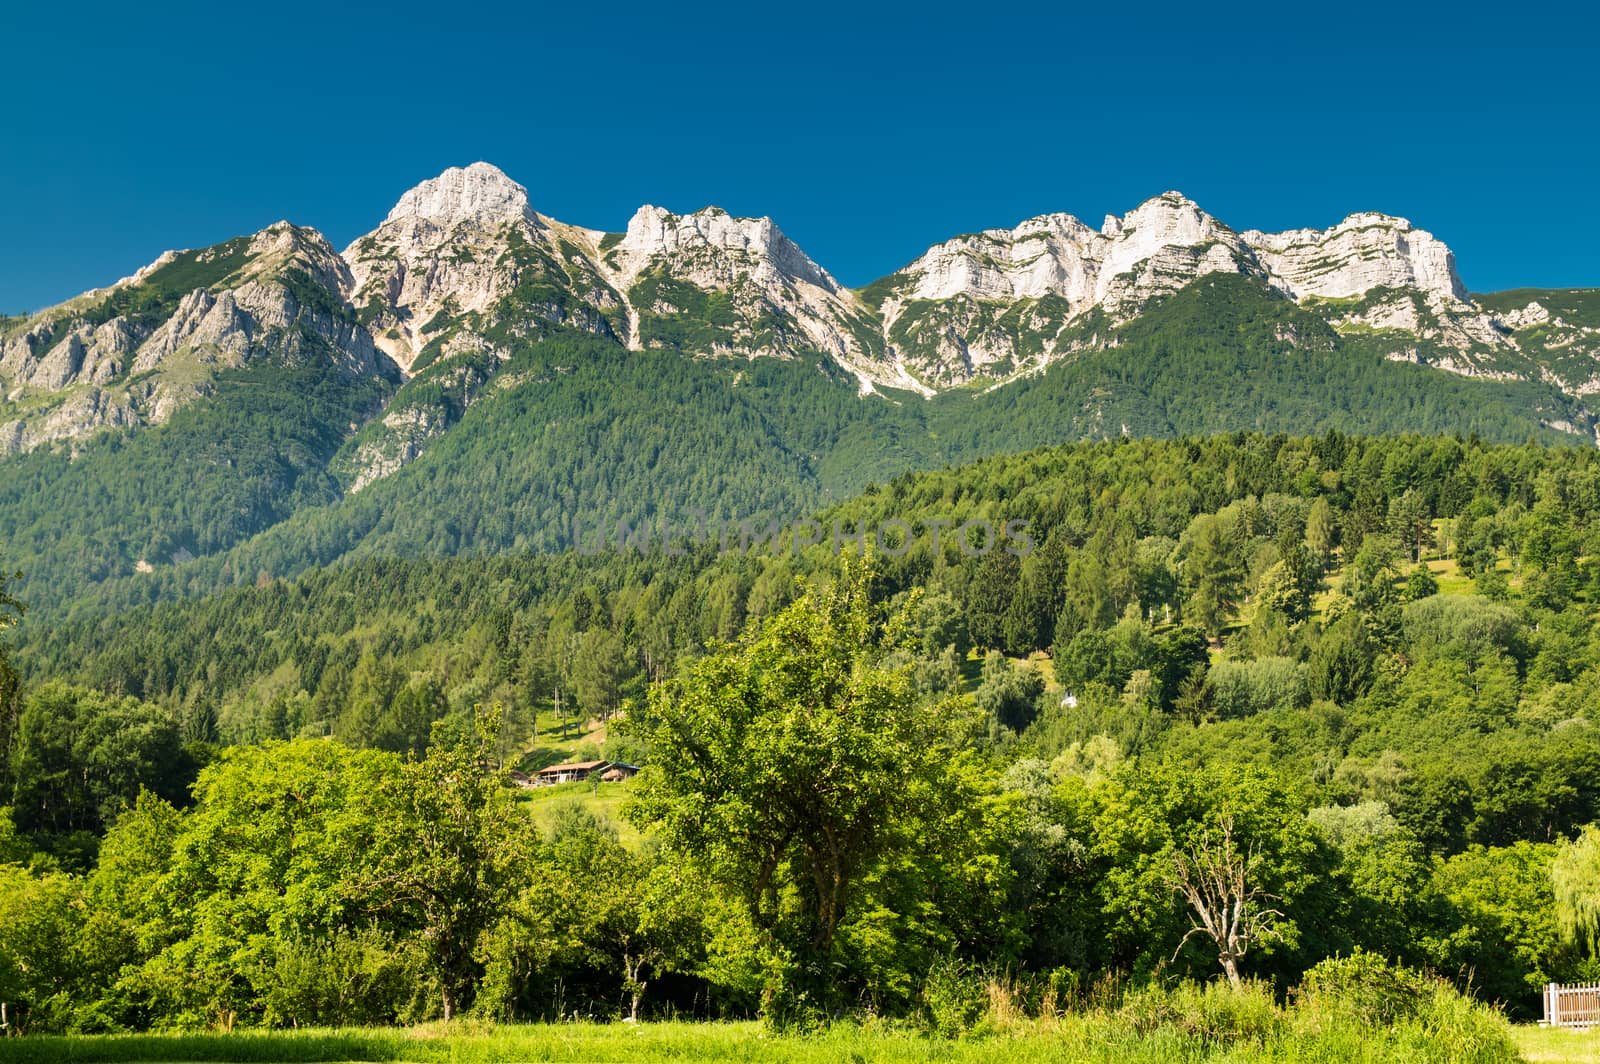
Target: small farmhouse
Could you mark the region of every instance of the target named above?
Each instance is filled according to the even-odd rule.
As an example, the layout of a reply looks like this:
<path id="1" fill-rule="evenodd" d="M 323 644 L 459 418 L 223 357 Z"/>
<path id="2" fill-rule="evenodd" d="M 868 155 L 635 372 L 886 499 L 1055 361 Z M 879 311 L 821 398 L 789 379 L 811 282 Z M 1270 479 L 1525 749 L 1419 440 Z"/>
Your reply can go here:
<path id="1" fill-rule="evenodd" d="M 631 777 L 638 773 L 638 768 L 624 763 L 600 760 L 553 765 L 540 770 L 532 777 L 532 786 L 546 786 L 585 781 L 594 776 L 603 782 L 617 782 Z"/>

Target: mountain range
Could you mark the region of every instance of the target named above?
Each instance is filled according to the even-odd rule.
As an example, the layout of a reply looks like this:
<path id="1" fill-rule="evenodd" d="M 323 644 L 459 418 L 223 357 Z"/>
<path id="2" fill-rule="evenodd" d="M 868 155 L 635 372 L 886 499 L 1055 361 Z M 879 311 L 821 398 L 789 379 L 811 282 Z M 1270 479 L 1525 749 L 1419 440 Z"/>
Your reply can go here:
<path id="1" fill-rule="evenodd" d="M 1469 294 L 1446 245 L 1401 217 L 1357 212 L 1328 230 L 1236 231 L 1173 191 L 1093 228 L 1064 213 L 952 238 L 862 289 L 846 288 L 767 219 L 736 218 L 712 206 L 687 215 L 641 206 L 621 233 L 575 227 L 535 211 L 525 188 L 486 163 L 446 171 L 408 191 L 375 229 L 339 252 L 318 231 L 286 222 L 203 249 L 168 252 L 133 275 L 43 311 L 0 320 L 0 534 L 44 601 L 68 601 L 89 586 L 115 584 L 122 599 L 204 589 L 364 554 L 565 548 L 572 514 L 645 519 L 688 507 L 741 515 L 812 505 L 908 469 L 1079 438 L 1224 431 L 1476 432 L 1486 437 L 1596 443 L 1591 397 L 1600 389 L 1600 289 Z"/>

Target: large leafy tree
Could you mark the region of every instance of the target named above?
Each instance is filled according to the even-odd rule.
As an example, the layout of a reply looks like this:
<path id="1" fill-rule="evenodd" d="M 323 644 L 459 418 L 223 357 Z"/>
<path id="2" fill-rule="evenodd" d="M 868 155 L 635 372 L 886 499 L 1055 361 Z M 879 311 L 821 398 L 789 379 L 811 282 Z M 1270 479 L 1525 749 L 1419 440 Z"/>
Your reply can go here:
<path id="1" fill-rule="evenodd" d="M 621 984 L 623 1010 L 630 1021 L 638 1021 L 651 980 L 691 965 L 702 950 L 702 899 L 690 871 L 677 861 L 663 860 L 656 846 L 633 851 L 619 842 L 615 829 L 583 806 L 573 804 L 557 811 L 541 873 L 529 882 L 512 916 L 523 922 L 522 932 L 542 929 L 547 940 L 539 944 L 545 956 L 538 958 L 554 977 L 581 986 L 585 971 L 603 973 L 601 994 Z M 495 938 L 504 938 L 507 929 L 499 928 Z"/>
<path id="2" fill-rule="evenodd" d="M 1304 813 L 1300 798 L 1284 778 L 1224 765 L 1187 771 L 1171 764 L 1134 769 L 1120 777 L 1104 797 L 1095 826 L 1095 852 L 1105 871 L 1100 886 L 1113 962 L 1148 971 L 1183 957 L 1201 969 L 1215 960 L 1216 952 L 1201 949 L 1190 929 L 1205 920 L 1184 884 L 1220 877 L 1219 889 L 1200 892 L 1211 909 L 1239 907 L 1218 928 L 1225 937 L 1235 932 L 1233 946 L 1214 942 L 1233 955 L 1222 962 L 1231 979 L 1246 967 L 1274 968 L 1266 949 L 1251 950 L 1236 936 L 1246 922 L 1255 934 L 1245 936 L 1281 957 L 1320 935 L 1322 901 L 1315 889 L 1331 862 Z M 1270 922 L 1261 915 L 1274 909 Z M 1271 928 L 1270 939 L 1258 933 Z M 1253 963 L 1244 964 L 1246 950 Z"/>
<path id="3" fill-rule="evenodd" d="M 499 707 L 476 714 L 471 732 L 449 742 L 443 727 L 435 727 L 434 740 L 425 759 L 408 761 L 400 772 L 386 779 L 382 793 L 383 814 L 374 826 L 372 852 L 354 890 L 368 908 L 420 930 L 430 968 L 438 986 L 444 1019 L 449 1019 L 472 1002 L 482 970 L 477 947 L 513 890 L 512 874 L 520 857 L 527 856 L 527 820 L 506 807 L 509 800 L 500 775 L 487 771 L 499 729 Z"/>
<path id="4" fill-rule="evenodd" d="M 131 803 L 144 786 L 171 800 L 180 800 L 193 778 L 194 762 L 182 746 L 177 720 L 161 708 L 132 698 L 118 698 L 50 682 L 27 696 L 17 720 L 11 768 L 12 790 L 6 797 L 14 807 L 18 826 L 30 832 L 53 835 L 102 830 L 123 803 Z"/>
<path id="5" fill-rule="evenodd" d="M 9 1004 L 5 1036 L 37 1030 L 60 1029 L 71 1022 L 74 1003 L 84 998 L 80 891 L 79 880 L 56 872 L 37 877 L 18 865 L 0 864 L 0 925 L 5 929 L 0 938 L 0 1000 Z"/>
<path id="6" fill-rule="evenodd" d="M 1484 997 L 1504 1002 L 1515 1016 L 1533 1016 L 1540 988 L 1571 970 L 1572 959 L 1561 938 L 1550 869 L 1557 850 L 1553 845 L 1520 841 L 1509 847 L 1474 846 L 1441 862 L 1434 872 L 1432 887 L 1449 907 L 1444 933 L 1432 944 L 1438 955 L 1433 961 L 1441 971 L 1472 980 Z"/>
<path id="7" fill-rule="evenodd" d="M 867 601 L 865 569 L 847 566 L 832 587 L 814 588 L 776 616 L 691 667 L 682 677 L 654 692 L 645 725 L 656 755 L 631 814 L 639 823 L 656 825 L 665 841 L 742 901 L 769 954 L 768 1015 L 780 1014 L 792 1001 L 775 995 L 796 993 L 815 1003 L 837 994 L 830 968 L 840 931 L 867 870 L 914 847 L 920 815 L 937 796 L 947 760 L 941 734 L 947 718 L 935 707 L 917 702 L 909 668 L 885 666 L 881 655 L 895 637 L 877 623 Z"/>
<path id="8" fill-rule="evenodd" d="M 1563 935 L 1568 941 L 1581 946 L 1592 956 L 1600 952 L 1600 827 L 1588 825 L 1575 840 L 1560 845 L 1551 867 L 1551 875 L 1557 920 Z"/>
<path id="9" fill-rule="evenodd" d="M 196 1025 L 258 1021 L 273 985 L 275 962 L 287 946 L 324 941 L 365 922 L 369 899 L 353 886 L 371 858 L 375 831 L 391 819 L 380 798 L 401 767 L 395 756 L 374 751 L 352 751 L 338 743 L 305 740 L 232 750 L 202 772 L 194 788 L 195 806 L 180 817 L 146 796 L 117 822 L 106 842 L 106 859 L 91 882 L 109 917 L 147 955 L 132 954 L 122 990 L 146 1012 L 174 1025 Z"/>

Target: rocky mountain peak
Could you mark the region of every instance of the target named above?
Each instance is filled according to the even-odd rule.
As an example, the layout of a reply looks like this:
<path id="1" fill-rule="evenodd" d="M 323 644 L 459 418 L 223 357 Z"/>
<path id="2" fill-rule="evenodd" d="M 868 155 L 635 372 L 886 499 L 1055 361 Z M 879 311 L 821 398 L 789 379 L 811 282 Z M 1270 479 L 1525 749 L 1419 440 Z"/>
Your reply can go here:
<path id="1" fill-rule="evenodd" d="M 552 289 L 570 284 L 551 252 L 550 226 L 531 209 L 526 189 L 492 164 L 479 162 L 460 168 L 452 168 L 406 192 L 377 229 L 355 240 L 342 254 L 351 274 L 351 301 L 367 323 L 378 347 L 404 370 L 409 371 L 432 343 L 431 359 L 453 351 L 484 347 L 479 334 L 503 317 L 498 308 L 523 279 L 551 276 Z M 531 308 L 535 316 L 561 317 L 560 309 Z"/>
<path id="2" fill-rule="evenodd" d="M 1353 212 L 1333 227 L 1333 231 L 1370 226 L 1386 227 L 1401 230 L 1409 230 L 1413 228 L 1412 223 L 1404 218 L 1374 211 Z"/>
<path id="3" fill-rule="evenodd" d="M 421 219 L 444 225 L 465 221 L 482 223 L 534 218 L 525 187 L 513 180 L 495 166 L 484 162 L 476 162 L 464 168 L 449 168 L 435 178 L 424 181 L 404 194 L 385 219 L 385 223 Z"/>
<path id="4" fill-rule="evenodd" d="M 40 312 L 0 334 L 0 381 L 9 400 L 29 399 L 30 416 L 0 420 L 0 456 L 57 440 L 81 437 L 103 427 L 159 424 L 184 404 L 211 393 L 216 375 L 268 357 L 296 365 L 325 360 L 354 377 L 384 373 L 370 336 L 343 302 L 352 282 L 347 266 L 320 232 L 281 221 L 260 231 L 208 247 L 167 252 L 128 278 Z"/>
<path id="5" fill-rule="evenodd" d="M 1270 234 L 1253 230 L 1241 234 L 1282 289 L 1298 300 L 1313 297 L 1328 299 L 1352 298 L 1378 288 L 1415 288 L 1442 305 L 1459 306 L 1469 303 L 1469 295 L 1457 272 L 1453 252 L 1430 233 L 1416 228 L 1406 219 L 1374 212 L 1353 213 L 1328 230 L 1300 229 Z"/>
<path id="6" fill-rule="evenodd" d="M 1027 358 L 1047 355 L 1061 326 L 1060 314 L 1073 317 L 1102 306 L 1115 317 L 1128 317 L 1156 295 L 1167 294 L 1205 272 L 1260 271 L 1236 234 L 1180 193 L 1169 191 L 1148 200 L 1123 216 L 1107 215 L 1099 232 L 1069 214 L 1049 214 L 1026 220 L 1012 229 L 996 229 L 943 242 L 890 278 L 880 305 L 888 334 L 895 339 L 896 354 L 914 361 L 919 370 L 943 380 L 960 381 L 984 366 L 1021 366 Z M 1029 318 L 1025 331 L 1037 335 L 1022 343 L 1010 332 L 978 325 L 985 318 L 970 302 L 992 303 L 1051 298 L 1053 307 Z M 968 308 L 951 313 L 927 305 L 942 300 L 968 300 Z M 926 321 L 901 320 L 906 311 Z M 933 353 L 915 349 L 933 345 Z"/>
<path id="7" fill-rule="evenodd" d="M 897 274 L 906 281 L 898 286 L 885 305 L 886 318 L 893 319 L 904 302 L 911 300 L 942 300 L 962 295 L 980 299 L 1036 298 L 1052 293 L 1083 299 L 1092 285 L 1094 232 L 1072 215 L 1058 213 L 1029 218 L 1011 229 L 994 229 L 954 238 L 932 248 Z"/>
<path id="8" fill-rule="evenodd" d="M 858 377 L 864 390 L 883 382 L 902 388 L 918 388 L 918 382 L 881 358 L 881 324 L 875 316 L 767 218 L 741 218 L 715 206 L 680 215 L 655 205 L 640 207 L 613 246 L 609 236 L 597 248 L 606 279 L 627 303 L 627 343 L 634 348 L 670 347 L 694 354 L 790 357 L 809 352 L 823 352 Z M 714 323 L 698 316 L 713 292 L 721 309 Z"/>
<path id="9" fill-rule="evenodd" d="M 739 218 L 711 205 L 692 213 L 680 215 L 654 205 L 644 205 L 634 215 L 619 246 L 624 258 L 632 263 L 635 271 L 660 258 L 687 259 L 694 265 L 715 268 L 717 259 L 733 269 L 749 268 L 757 281 L 770 282 L 783 278 L 804 282 L 833 293 L 840 290 L 838 283 L 780 230 L 770 217 Z"/>
<path id="10" fill-rule="evenodd" d="M 1199 245 L 1220 238 L 1236 238 L 1232 230 L 1207 213 L 1180 192 L 1168 191 L 1147 200 L 1117 220 L 1115 226 L 1108 226 L 1104 233 L 1115 241 L 1129 243 L 1131 254 L 1110 257 L 1124 258 L 1131 263 L 1148 257 L 1161 247 L 1187 247 Z"/>

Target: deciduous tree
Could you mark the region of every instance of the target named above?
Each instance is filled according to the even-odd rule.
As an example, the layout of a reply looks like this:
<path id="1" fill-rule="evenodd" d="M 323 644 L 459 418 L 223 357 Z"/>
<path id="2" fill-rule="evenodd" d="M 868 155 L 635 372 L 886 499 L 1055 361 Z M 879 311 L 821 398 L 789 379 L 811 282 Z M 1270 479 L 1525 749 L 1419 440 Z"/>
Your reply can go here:
<path id="1" fill-rule="evenodd" d="M 834 989 L 828 964 L 860 879 L 870 867 L 911 847 L 922 804 L 933 799 L 945 765 L 941 712 L 916 700 L 909 667 L 888 669 L 878 662 L 885 636 L 866 599 L 866 572 L 847 563 L 840 579 L 828 589 L 813 589 L 769 621 L 691 667 L 685 675 L 653 693 L 645 726 L 656 756 L 630 814 L 641 824 L 657 824 L 666 844 L 743 902 L 780 971 L 781 986 L 769 986 L 769 1008 L 778 1007 L 771 995 L 800 992 L 814 1002 L 828 999 Z"/>

